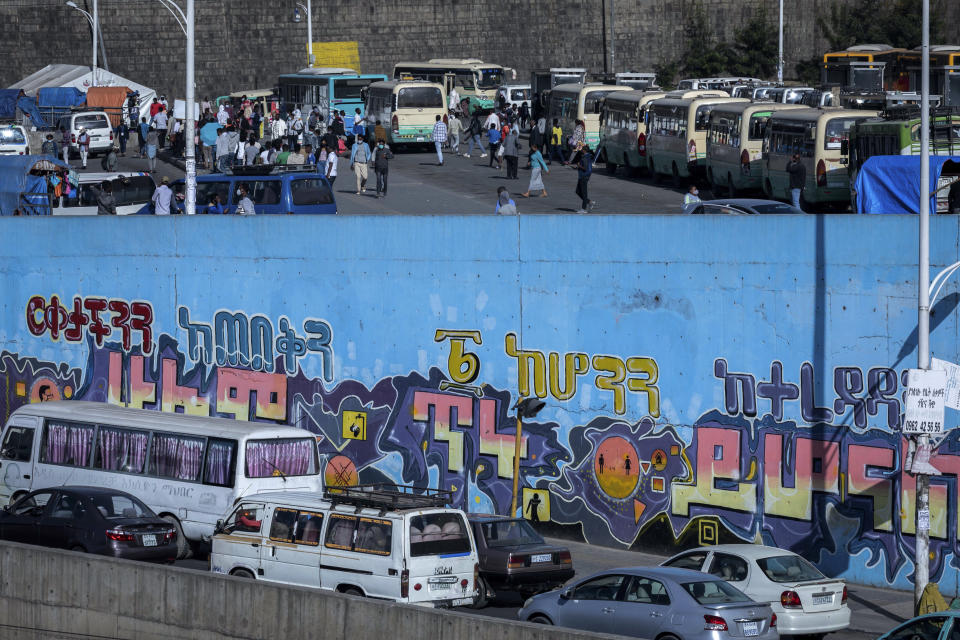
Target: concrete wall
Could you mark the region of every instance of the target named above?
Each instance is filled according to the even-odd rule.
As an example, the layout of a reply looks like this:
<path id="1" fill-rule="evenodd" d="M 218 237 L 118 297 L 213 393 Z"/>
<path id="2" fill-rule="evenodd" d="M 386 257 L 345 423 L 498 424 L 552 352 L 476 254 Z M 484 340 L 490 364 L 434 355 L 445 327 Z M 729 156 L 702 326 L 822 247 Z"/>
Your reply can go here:
<path id="1" fill-rule="evenodd" d="M 543 626 L 385 602 L 302 588 L 278 586 L 201 572 L 3 542 L 0 546 L 0 622 L 0 636 L 8 640 L 63 640 L 85 637 L 149 640 L 254 640 L 272 638 L 321 637 L 333 640 L 350 640 L 388 636 L 396 640 L 421 640 L 428 637 L 457 640 L 584 640 L 614 636 L 567 631 Z"/>
<path id="2" fill-rule="evenodd" d="M 446 0 L 326 0 L 314 2 L 314 41 L 357 41 L 363 72 L 390 74 L 397 60 L 439 57 L 476 57 L 518 69 L 521 81 L 529 81 L 529 69 L 553 66 L 583 66 L 595 72 L 604 70 L 603 9 L 614 0 L 499 0 L 450 2 Z M 294 72 L 305 65 L 306 25 L 291 23 L 295 2 L 286 0 L 270 5 L 250 0 L 228 2 L 197 0 L 197 96 L 275 86 L 277 74 Z M 110 70 L 169 95 L 184 95 L 183 35 L 169 13 L 156 1 L 129 3 L 113 0 L 100 0 L 99 5 Z M 6 26 L 0 44 L 0 86 L 8 86 L 49 63 L 90 64 L 90 32 L 85 18 L 58 0 L 6 0 L 0 4 L 0 22 Z M 652 0 L 645 2 L 615 0 L 614 61 L 617 71 L 647 71 L 659 62 L 678 57 L 685 47 L 683 28 L 693 0 Z M 796 61 L 820 54 L 826 45 L 814 20 L 826 11 L 832 0 L 800 0 L 784 3 L 786 76 L 791 78 Z M 716 34 L 728 40 L 763 1 L 775 17 L 778 5 L 774 0 L 703 0 Z M 947 41 L 960 41 L 960 4 L 944 2 Z M 79 0 L 78 4 L 91 11 L 91 0 Z"/>
<path id="3" fill-rule="evenodd" d="M 916 219 L 908 216 L 448 216 L 394 216 L 5 219 L 0 256 L 0 419 L 46 390 L 55 397 L 124 403 L 134 407 L 295 424 L 318 436 L 328 483 L 388 481 L 453 489 L 457 505 L 476 513 L 510 511 L 514 423 L 510 409 L 519 396 L 540 396 L 547 407 L 525 426 L 519 479 L 525 516 L 568 529 L 593 544 L 677 548 L 715 541 L 762 541 L 802 553 L 832 576 L 909 589 L 914 539 L 914 478 L 903 470 L 904 443 L 899 432 L 903 371 L 916 363 Z M 931 490 L 932 575 L 946 592 L 956 589 L 960 439 L 951 432 L 932 461 L 944 473 Z M 931 348 L 938 359 L 960 362 L 957 279 L 952 279 L 933 310 Z M 932 222 L 932 271 L 957 259 L 960 236 L 957 217 L 937 216 Z M 960 414 L 949 409 L 946 425 L 955 426 Z"/>

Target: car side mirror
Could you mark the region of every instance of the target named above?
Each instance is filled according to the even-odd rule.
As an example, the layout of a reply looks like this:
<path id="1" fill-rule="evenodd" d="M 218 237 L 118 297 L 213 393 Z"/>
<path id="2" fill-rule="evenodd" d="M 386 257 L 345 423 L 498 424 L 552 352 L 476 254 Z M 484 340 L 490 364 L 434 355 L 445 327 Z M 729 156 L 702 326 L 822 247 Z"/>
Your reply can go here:
<path id="1" fill-rule="evenodd" d="M 571 588 L 567 588 L 562 591 L 561 590 L 560 597 L 563 599 L 568 600 L 573 598 L 573 589 Z"/>
<path id="2" fill-rule="evenodd" d="M 216 521 L 216 523 L 214 533 L 215 534 L 221 533 L 223 530 L 224 521 L 221 519 Z"/>

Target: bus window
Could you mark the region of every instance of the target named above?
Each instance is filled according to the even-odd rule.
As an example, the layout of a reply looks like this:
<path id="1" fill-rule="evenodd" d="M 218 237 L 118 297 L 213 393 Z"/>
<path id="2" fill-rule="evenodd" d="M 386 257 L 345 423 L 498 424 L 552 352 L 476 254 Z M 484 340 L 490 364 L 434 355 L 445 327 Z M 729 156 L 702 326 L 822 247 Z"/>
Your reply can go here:
<path id="1" fill-rule="evenodd" d="M 398 93 L 397 106 L 398 109 L 409 108 L 443 108 L 444 104 L 444 100 L 441 91 L 434 87 L 406 87 L 400 89 Z"/>
<path id="2" fill-rule="evenodd" d="M 151 447 L 149 470 L 150 475 L 189 481 L 195 481 L 199 479 L 204 446 L 204 442 L 202 438 L 154 432 Z"/>
<path id="3" fill-rule="evenodd" d="M 711 104 L 699 106 L 697 109 L 695 119 L 695 131 L 707 131 L 709 127 L 710 117 L 711 114 L 716 105 L 712 105 Z"/>
<path id="4" fill-rule="evenodd" d="M 481 89 L 493 89 L 498 87 L 503 84 L 503 71 L 499 69 L 482 69 L 477 72 L 478 78 L 477 87 Z"/>
<path id="5" fill-rule="evenodd" d="M 351 100 L 361 100 L 361 91 L 373 81 L 372 79 L 355 79 L 333 79 L 334 98 L 340 100 L 346 99 Z"/>
<path id="6" fill-rule="evenodd" d="M 849 138 L 850 127 L 857 122 L 857 119 L 851 118 L 838 118 L 830 120 L 826 124 L 824 138 L 824 149 L 828 150 L 833 149 L 840 149 L 842 141 Z"/>
<path id="7" fill-rule="evenodd" d="M 261 478 L 275 476 L 286 476 L 309 475 L 316 473 L 316 453 L 313 438 L 300 438 L 296 439 L 250 440 L 246 443 L 246 474 L 248 478 Z"/>
<path id="8" fill-rule="evenodd" d="M 471 90 L 475 88 L 474 77 L 473 73 L 469 71 L 457 71 L 455 77 L 455 84 L 460 87 Z M 443 83 L 442 72 L 438 72 L 439 76 L 434 76 L 428 80 L 434 82 Z"/>
<path id="9" fill-rule="evenodd" d="M 86 424 L 48 421 L 45 426 L 44 441 L 40 453 L 40 461 L 45 463 L 72 466 L 86 467 L 88 465 L 93 442 L 94 426 Z"/>
<path id="10" fill-rule="evenodd" d="M 203 480 L 204 484 L 227 487 L 234 487 L 235 463 L 237 444 L 236 440 L 229 440 L 212 438 L 208 440 Z"/>
<path id="11" fill-rule="evenodd" d="M 31 457 L 34 429 L 26 427 L 15 426 L 11 426 L 7 432 L 0 450 L 0 456 L 8 460 L 28 462 Z"/>
<path id="12" fill-rule="evenodd" d="M 249 196 L 254 204 L 273 205 L 279 203 L 282 186 L 279 180 L 276 179 L 272 180 L 248 180 L 247 183 L 249 187 Z M 235 192 L 233 196 L 233 205 L 239 204 L 240 196 Z"/>
<path id="13" fill-rule="evenodd" d="M 603 99 L 612 91 L 606 90 L 604 91 L 591 91 L 586 94 L 584 100 L 584 106 L 583 110 L 584 114 L 595 114 L 600 112 L 600 108 L 603 103 Z"/>
<path id="14" fill-rule="evenodd" d="M 763 112 L 753 114 L 750 119 L 749 130 L 749 140 L 762 140 L 765 136 L 767 127 L 771 117 L 771 112 Z"/>
<path id="15" fill-rule="evenodd" d="M 110 471 L 118 471 L 138 474 L 143 472 L 149 436 L 147 432 L 116 428 L 101 427 L 98 432 L 94 458 L 94 468 Z"/>
<path id="16" fill-rule="evenodd" d="M 196 202 L 198 207 L 207 207 L 215 195 L 219 195 L 221 203 L 225 204 L 230 201 L 230 194 L 229 192 L 230 182 L 225 180 L 223 181 L 197 181 Z"/>

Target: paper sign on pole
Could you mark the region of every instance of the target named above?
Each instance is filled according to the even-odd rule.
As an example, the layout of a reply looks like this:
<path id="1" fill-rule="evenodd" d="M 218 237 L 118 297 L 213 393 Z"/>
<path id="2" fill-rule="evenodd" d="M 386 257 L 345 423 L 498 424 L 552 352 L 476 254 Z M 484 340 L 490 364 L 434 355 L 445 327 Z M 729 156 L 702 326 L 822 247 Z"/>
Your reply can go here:
<path id="1" fill-rule="evenodd" d="M 909 369 L 907 373 L 907 386 L 904 391 L 903 396 L 905 415 L 902 432 L 906 434 L 939 434 L 943 432 L 944 414 L 944 400 L 947 375 L 945 371 L 938 369 L 925 370 L 915 369 Z"/>
<path id="2" fill-rule="evenodd" d="M 952 409 L 960 410 L 960 365 L 932 357 L 931 367 L 934 369 L 942 370 L 946 372 L 945 401 L 946 406 Z"/>

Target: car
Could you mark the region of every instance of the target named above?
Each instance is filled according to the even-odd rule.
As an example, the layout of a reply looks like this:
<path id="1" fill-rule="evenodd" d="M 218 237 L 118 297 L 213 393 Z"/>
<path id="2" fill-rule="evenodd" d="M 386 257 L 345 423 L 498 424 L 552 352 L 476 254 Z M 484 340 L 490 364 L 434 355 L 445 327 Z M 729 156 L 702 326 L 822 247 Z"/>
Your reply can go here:
<path id="1" fill-rule="evenodd" d="M 602 571 L 561 589 L 537 595 L 527 600 L 517 614 L 520 620 L 543 624 L 549 624 L 589 631 L 663 640 L 718 640 L 735 637 L 760 638 L 766 640 L 777 640 L 777 617 L 768 603 L 755 602 L 724 580 L 692 570 L 660 567 L 627 567 Z"/>
<path id="2" fill-rule="evenodd" d="M 85 129 L 90 137 L 89 154 L 91 158 L 98 154 L 107 152 L 114 144 L 114 134 L 110 119 L 106 112 L 100 110 L 74 112 L 61 117 L 57 124 L 57 129 L 65 129 L 70 136 L 71 141 L 69 151 L 72 156 L 79 156 L 79 146 L 76 141 L 81 129 Z"/>
<path id="3" fill-rule="evenodd" d="M 54 216 L 67 215 L 96 215 L 98 210 L 97 199 L 103 182 L 110 182 L 116 203 L 117 215 L 132 215 L 149 204 L 156 187 L 153 177 L 147 172 L 95 172 L 78 173 L 79 184 L 72 197 L 59 199 L 55 202 L 52 212 Z"/>
<path id="4" fill-rule="evenodd" d="M 62 486 L 31 491 L 0 511 L 0 539 L 17 542 L 137 560 L 171 563 L 176 559 L 177 550 L 176 530 L 166 521 L 160 518 L 136 497 L 119 490 L 95 487 L 73 486 Z"/>
<path id="5" fill-rule="evenodd" d="M 0 126 L 0 154 L 11 155 L 30 155 L 29 142 L 27 134 L 23 127 L 19 125 L 8 125 L 4 126 Z"/>
<path id="6" fill-rule="evenodd" d="M 565 547 L 547 544 L 526 519 L 484 514 L 470 514 L 468 518 L 473 531 L 479 557 L 480 577 L 478 587 L 479 595 L 473 607 L 482 609 L 490 599 L 495 599 L 497 590 L 518 592 L 525 598 L 563 585 L 575 575 L 570 551 Z"/>
<path id="7" fill-rule="evenodd" d="M 934 613 L 930 613 L 915 617 L 903 623 L 881 636 L 878 640 L 950 640 L 957 637 L 960 632 L 960 611 L 948 610 Z"/>
<path id="8" fill-rule="evenodd" d="M 827 578 L 820 570 L 796 553 L 769 546 L 746 544 L 725 544 L 691 550 L 674 556 L 663 562 L 661 566 L 698 570 L 724 579 L 756 601 L 768 602 L 778 617 L 779 634 L 784 635 L 821 635 L 847 628 L 850 623 L 850 611 L 847 605 L 848 592 L 844 582 Z"/>
<path id="9" fill-rule="evenodd" d="M 719 199 L 696 202 L 684 205 L 683 214 L 804 214 L 803 210 L 786 203 L 772 200 L 740 198 L 733 199 Z"/>

